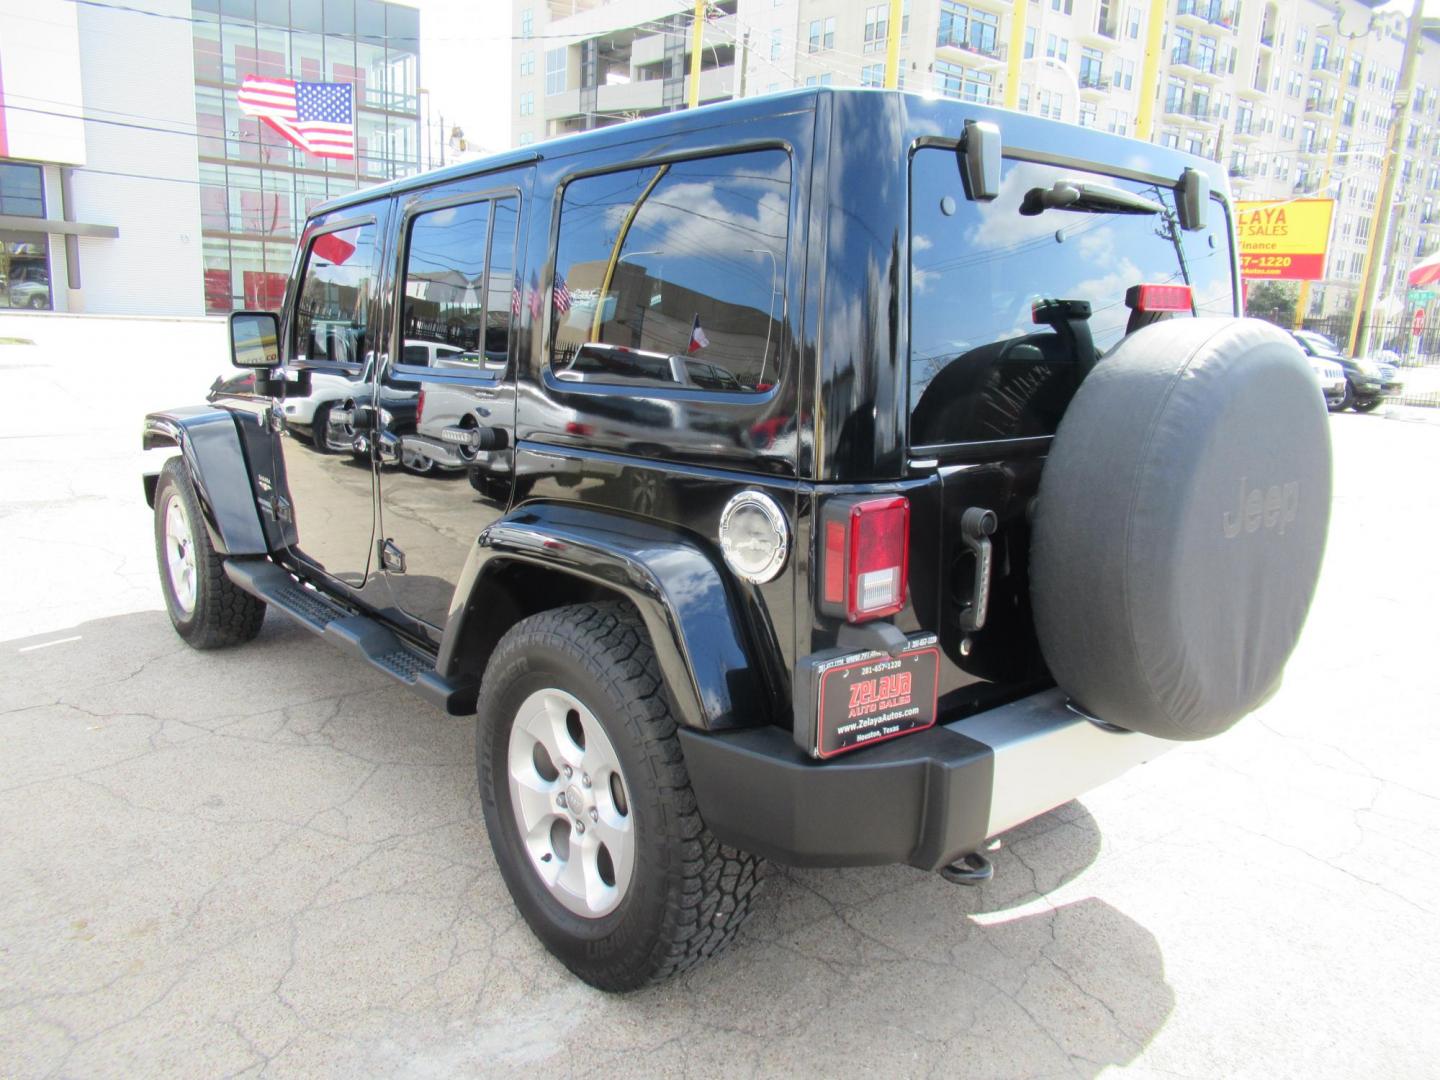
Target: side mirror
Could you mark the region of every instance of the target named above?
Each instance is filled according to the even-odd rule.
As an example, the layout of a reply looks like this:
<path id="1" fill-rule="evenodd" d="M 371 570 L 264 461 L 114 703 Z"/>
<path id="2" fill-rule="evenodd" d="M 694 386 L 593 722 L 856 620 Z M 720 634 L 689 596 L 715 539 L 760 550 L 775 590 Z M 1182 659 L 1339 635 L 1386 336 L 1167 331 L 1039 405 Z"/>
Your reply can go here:
<path id="1" fill-rule="evenodd" d="M 1210 186 L 1208 177 L 1203 173 L 1187 166 L 1175 190 L 1177 209 L 1181 227 L 1185 231 L 1200 231 L 1206 228 L 1208 206 L 1210 199 Z"/>
<path id="2" fill-rule="evenodd" d="M 957 149 L 958 162 L 966 195 L 973 201 L 990 201 L 997 197 L 1000 189 L 1002 141 L 998 126 L 991 122 L 966 120 L 963 133 Z"/>
<path id="3" fill-rule="evenodd" d="M 279 321 L 277 316 L 271 312 L 239 311 L 230 313 L 228 321 L 232 362 L 237 367 L 256 369 L 269 369 L 280 365 L 279 342 Z"/>

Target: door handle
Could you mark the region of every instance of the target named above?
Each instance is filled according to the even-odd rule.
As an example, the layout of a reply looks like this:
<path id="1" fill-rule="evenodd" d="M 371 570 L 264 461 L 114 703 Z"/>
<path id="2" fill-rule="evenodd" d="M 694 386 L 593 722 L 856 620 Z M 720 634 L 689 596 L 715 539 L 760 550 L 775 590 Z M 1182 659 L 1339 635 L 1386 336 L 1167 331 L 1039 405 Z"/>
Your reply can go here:
<path id="1" fill-rule="evenodd" d="M 987 617 L 991 575 L 992 545 L 990 538 L 997 526 L 997 518 L 993 511 L 979 507 L 971 507 L 964 511 L 961 520 L 961 535 L 964 543 L 975 555 L 975 572 L 971 604 L 960 613 L 960 624 L 962 631 L 973 632 L 982 629 Z"/>
<path id="2" fill-rule="evenodd" d="M 382 429 L 375 434 L 375 445 L 378 458 L 384 462 L 395 462 L 399 460 L 401 440 L 399 436 L 390 431 Z"/>

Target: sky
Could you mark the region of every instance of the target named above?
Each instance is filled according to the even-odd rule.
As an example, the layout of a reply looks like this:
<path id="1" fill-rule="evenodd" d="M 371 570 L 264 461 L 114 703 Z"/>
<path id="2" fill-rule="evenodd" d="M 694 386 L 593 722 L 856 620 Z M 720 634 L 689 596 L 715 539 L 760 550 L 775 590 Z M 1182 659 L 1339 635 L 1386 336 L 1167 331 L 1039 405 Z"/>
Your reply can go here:
<path id="1" fill-rule="evenodd" d="M 495 151 L 508 149 L 510 141 L 511 43 L 511 0 L 417 0 L 421 15 L 421 83 L 429 102 L 432 153 L 437 155 L 441 116 L 447 129 L 457 123 L 463 130 L 470 150 Z"/>

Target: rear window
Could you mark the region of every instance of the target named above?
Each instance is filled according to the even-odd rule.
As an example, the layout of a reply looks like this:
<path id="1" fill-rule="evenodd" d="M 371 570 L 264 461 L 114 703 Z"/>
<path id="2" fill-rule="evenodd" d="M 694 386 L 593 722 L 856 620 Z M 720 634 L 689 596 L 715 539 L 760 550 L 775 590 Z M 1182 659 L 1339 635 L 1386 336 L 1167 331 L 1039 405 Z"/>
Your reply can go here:
<path id="1" fill-rule="evenodd" d="M 1107 185 L 1159 202 L 1174 219 L 1174 192 L 1151 185 L 1054 166 L 1005 160 L 1000 197 L 986 204 L 966 199 L 953 150 L 926 147 L 914 155 L 911 176 L 910 371 L 911 445 L 924 445 L 1052 435 L 1077 383 L 1077 350 L 1067 332 L 1032 322 L 1032 304 L 1044 300 L 1089 301 L 1088 328 L 1097 352 L 1103 354 L 1124 336 L 1131 311 L 1124 305 L 1127 288 L 1142 283 L 1184 283 L 1189 278 L 1199 315 L 1234 315 L 1234 290 L 1228 225 L 1223 204 L 1212 201 L 1207 230 L 1183 233 L 1158 214 L 1088 213 L 1051 209 L 1031 217 L 1018 213 L 1025 193 L 1068 177 Z"/>
<path id="2" fill-rule="evenodd" d="M 555 272 L 550 299 L 553 324 L 552 372 L 562 381 L 743 393 L 767 391 L 778 379 L 790 197 L 790 163 L 783 150 L 764 150 L 643 167 L 577 179 L 564 188 Z"/>

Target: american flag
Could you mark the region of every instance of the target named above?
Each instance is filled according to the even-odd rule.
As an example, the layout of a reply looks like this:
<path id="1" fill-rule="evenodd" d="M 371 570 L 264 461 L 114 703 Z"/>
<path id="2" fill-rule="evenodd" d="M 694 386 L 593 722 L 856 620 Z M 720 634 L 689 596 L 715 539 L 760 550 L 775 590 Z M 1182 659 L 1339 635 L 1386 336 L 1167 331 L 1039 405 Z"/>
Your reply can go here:
<path id="1" fill-rule="evenodd" d="M 553 305 L 557 314 L 564 316 L 572 307 L 572 298 L 564 276 L 557 273 L 552 291 Z"/>
<path id="2" fill-rule="evenodd" d="M 315 156 L 348 159 L 355 157 L 355 133 L 351 84 L 344 83 L 296 82 L 292 80 L 265 77 L 251 74 L 245 77 L 236 97 L 243 112 L 259 118 L 294 144 Z"/>

